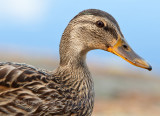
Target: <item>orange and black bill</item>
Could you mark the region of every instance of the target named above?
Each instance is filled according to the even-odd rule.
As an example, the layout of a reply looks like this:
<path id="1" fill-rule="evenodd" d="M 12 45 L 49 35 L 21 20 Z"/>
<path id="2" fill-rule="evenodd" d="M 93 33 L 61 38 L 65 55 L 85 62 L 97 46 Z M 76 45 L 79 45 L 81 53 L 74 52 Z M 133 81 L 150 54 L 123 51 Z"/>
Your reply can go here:
<path id="1" fill-rule="evenodd" d="M 152 70 L 152 68 L 150 64 L 149 64 L 142 58 L 134 52 L 124 39 L 118 39 L 115 45 L 108 48 L 108 51 L 115 54 L 116 55 L 122 58 L 133 65 L 135 65 L 135 66 L 147 69 L 150 71 Z"/>

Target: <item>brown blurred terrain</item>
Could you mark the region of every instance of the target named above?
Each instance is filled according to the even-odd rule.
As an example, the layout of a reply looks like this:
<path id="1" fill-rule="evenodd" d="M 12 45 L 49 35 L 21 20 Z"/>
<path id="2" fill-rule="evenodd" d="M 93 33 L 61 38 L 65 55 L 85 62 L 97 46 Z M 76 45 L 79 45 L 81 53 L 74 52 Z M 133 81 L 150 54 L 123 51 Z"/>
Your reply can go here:
<path id="1" fill-rule="evenodd" d="M 152 73 L 139 72 L 128 70 L 129 69 L 123 67 L 123 71 L 120 67 L 106 66 L 105 68 L 99 65 L 89 62 L 88 65 L 91 72 L 94 78 L 95 90 L 96 95 L 95 104 L 93 115 L 94 116 L 160 116 L 160 76 Z M 38 67 L 46 69 L 51 70 L 55 69 L 58 65 L 59 61 L 52 56 L 45 55 L 43 56 L 35 54 L 31 54 L 8 52 L 4 52 L 6 53 L 0 53 L 0 62 L 4 62 L 8 61 L 15 62 L 25 63 Z M 109 67 L 109 70 L 106 69 L 106 67 Z"/>

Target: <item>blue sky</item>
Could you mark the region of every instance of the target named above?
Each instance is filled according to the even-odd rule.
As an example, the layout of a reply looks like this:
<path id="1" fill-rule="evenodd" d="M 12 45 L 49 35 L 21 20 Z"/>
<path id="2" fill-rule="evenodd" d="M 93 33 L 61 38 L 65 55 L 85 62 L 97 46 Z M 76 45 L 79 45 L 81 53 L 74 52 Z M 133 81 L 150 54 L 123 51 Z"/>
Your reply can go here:
<path id="1" fill-rule="evenodd" d="M 126 39 L 130 45 L 136 52 L 150 63 L 158 73 L 160 66 L 160 41 L 159 37 L 160 31 L 160 0 L 76 0 L 39 0 L 0 0 L 0 46 L 0 50 L 4 50 L 11 51 L 15 49 L 24 52 L 28 52 L 40 54 L 52 54 L 58 56 L 59 44 L 61 36 L 64 30 L 68 23 L 76 14 L 85 9 L 94 8 L 103 10 L 113 15 L 118 22 L 123 33 Z M 100 58 L 100 62 L 107 62 L 106 60 L 115 62 L 119 62 L 125 65 L 130 65 L 116 56 L 110 54 L 103 51 L 97 50 L 89 53 L 88 60 L 92 58 L 93 62 Z"/>

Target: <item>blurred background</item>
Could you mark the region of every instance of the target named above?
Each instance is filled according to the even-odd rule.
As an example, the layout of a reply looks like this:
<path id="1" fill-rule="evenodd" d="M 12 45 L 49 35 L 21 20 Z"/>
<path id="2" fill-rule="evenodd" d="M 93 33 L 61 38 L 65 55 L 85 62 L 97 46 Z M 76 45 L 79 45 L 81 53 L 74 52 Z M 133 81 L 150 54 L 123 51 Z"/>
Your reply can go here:
<path id="1" fill-rule="evenodd" d="M 160 44 L 159 36 L 160 32 L 159 26 L 160 27 L 160 0 L 86 0 L 65 0 L 67 1 L 61 0 L 0 0 L 0 61 L 3 62 L 9 61 L 14 62 L 24 62 L 28 64 L 34 65 L 34 66 L 51 70 L 55 69 L 58 65 L 59 61 L 59 43 L 63 32 L 69 21 L 82 10 L 91 8 L 103 10 L 113 15 L 119 24 L 122 31 L 126 39 L 132 48 L 152 65 L 153 69 L 151 72 L 147 70 L 141 69 L 131 65 L 120 58 L 110 53 L 99 50 L 95 50 L 88 53 L 87 58 L 87 63 L 94 78 L 96 95 L 95 105 L 93 115 L 94 116 L 160 116 Z"/>

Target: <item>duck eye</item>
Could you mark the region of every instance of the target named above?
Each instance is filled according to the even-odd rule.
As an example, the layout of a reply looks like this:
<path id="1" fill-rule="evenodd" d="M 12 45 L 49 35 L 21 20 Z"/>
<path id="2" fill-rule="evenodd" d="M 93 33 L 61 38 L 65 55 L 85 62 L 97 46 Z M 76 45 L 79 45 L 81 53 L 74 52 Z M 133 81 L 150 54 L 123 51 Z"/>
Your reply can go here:
<path id="1" fill-rule="evenodd" d="M 97 21 L 96 24 L 97 27 L 104 27 L 104 23 L 101 21 Z"/>

